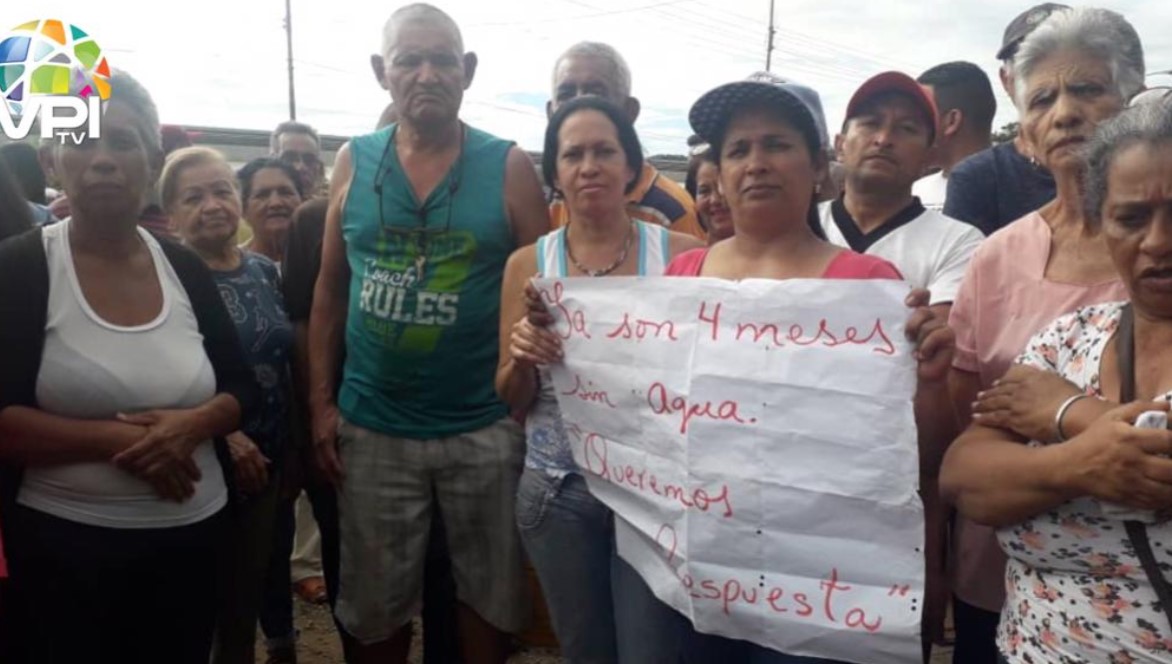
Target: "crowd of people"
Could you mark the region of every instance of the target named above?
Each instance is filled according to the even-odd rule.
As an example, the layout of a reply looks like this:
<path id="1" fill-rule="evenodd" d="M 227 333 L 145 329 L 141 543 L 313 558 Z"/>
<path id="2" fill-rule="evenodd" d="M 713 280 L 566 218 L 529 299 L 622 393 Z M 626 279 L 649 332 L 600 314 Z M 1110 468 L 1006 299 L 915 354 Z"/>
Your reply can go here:
<path id="1" fill-rule="evenodd" d="M 1172 663 L 1172 459 L 1172 431 L 1135 425 L 1172 399 L 1172 255 L 1172 95 L 1146 86 L 1143 48 L 1132 24 L 1111 10 L 1046 3 L 1012 19 L 997 51 L 1001 83 L 1021 122 L 1013 140 L 992 145 L 995 89 L 977 64 L 949 61 L 917 76 L 888 71 L 860 83 L 838 127 L 829 127 L 816 89 L 763 72 L 713 88 L 691 104 L 688 173 L 683 187 L 644 160 L 631 70 L 613 46 L 575 43 L 554 62 L 540 168 L 517 145 L 460 121 L 461 101 L 480 64 L 451 16 L 425 3 L 401 7 L 387 20 L 371 69 L 391 100 L 372 133 L 354 137 L 339 150 L 328 178 L 319 134 L 305 124 L 284 122 L 273 133 L 270 154 L 235 170 L 221 153 L 162 130 L 151 95 L 126 72 L 113 73 L 100 136 L 74 144 L 0 146 L 0 662 L 253 663 L 258 623 L 272 664 L 297 662 L 291 583 L 291 557 L 301 512 L 317 520 L 324 587 L 347 663 L 407 662 L 415 618 L 423 614 L 425 662 L 503 663 L 532 616 L 524 566 L 533 567 L 564 659 L 573 663 L 834 663 L 696 631 L 689 619 L 660 600 L 614 547 L 615 514 L 592 494 L 572 454 L 548 368 L 563 360 L 561 338 L 531 282 L 533 276 L 893 279 L 910 283 L 906 335 L 915 348 L 918 382 L 914 397 L 925 526 L 922 644 L 925 662 L 951 614 L 955 664 Z"/>

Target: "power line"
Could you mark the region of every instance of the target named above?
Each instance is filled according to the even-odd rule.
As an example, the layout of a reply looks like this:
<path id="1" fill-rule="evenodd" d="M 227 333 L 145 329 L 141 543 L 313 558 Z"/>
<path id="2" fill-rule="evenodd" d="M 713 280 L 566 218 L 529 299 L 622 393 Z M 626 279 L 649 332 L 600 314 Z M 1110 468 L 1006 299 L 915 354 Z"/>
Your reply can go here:
<path id="1" fill-rule="evenodd" d="M 750 48 L 746 45 L 747 37 L 744 33 L 738 33 L 715 26 L 709 25 L 699 20 L 657 9 L 654 12 L 666 20 L 674 22 L 679 25 L 702 30 L 703 34 L 690 33 L 689 38 L 707 39 L 718 42 L 731 48 L 748 50 Z M 753 38 L 758 39 L 764 38 L 764 34 L 754 34 Z"/>
<path id="2" fill-rule="evenodd" d="M 706 46 L 717 52 L 739 58 L 756 60 L 758 55 L 750 50 L 743 41 L 731 40 L 727 38 L 721 38 L 717 35 L 707 34 L 703 35 L 691 33 L 687 35 L 687 39 Z M 687 29 L 693 25 L 685 19 L 664 14 L 662 18 L 679 26 L 681 30 Z M 696 27 L 702 27 L 697 24 Z"/>
<path id="3" fill-rule="evenodd" d="M 833 52 L 848 53 L 886 68 L 907 69 L 912 69 L 915 65 L 895 59 L 874 54 L 849 46 L 795 30 L 791 28 L 777 27 L 777 32 L 791 39 L 803 42 L 814 47 L 819 47 Z M 735 17 L 747 22 L 752 25 L 758 25 L 762 22 L 760 18 L 753 18 L 743 14 L 708 4 L 703 0 L 699 0 L 701 7 L 719 12 L 720 16 L 699 12 L 705 19 L 731 26 L 745 26 L 729 21 L 727 17 Z"/>
<path id="4" fill-rule="evenodd" d="M 585 14 L 555 17 L 544 19 L 480 23 L 467 26 L 467 28 L 484 27 L 505 27 L 523 25 L 530 25 L 588 19 L 622 14 L 633 13 L 655 8 L 699 1 L 697 0 L 667 0 L 662 2 L 636 7 L 598 12 L 591 14 Z"/>

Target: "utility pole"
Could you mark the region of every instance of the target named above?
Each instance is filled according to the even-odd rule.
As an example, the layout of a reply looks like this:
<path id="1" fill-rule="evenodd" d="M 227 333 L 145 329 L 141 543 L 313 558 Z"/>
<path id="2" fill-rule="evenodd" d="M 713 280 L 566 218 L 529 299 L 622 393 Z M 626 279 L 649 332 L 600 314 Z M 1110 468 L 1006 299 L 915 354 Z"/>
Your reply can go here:
<path id="1" fill-rule="evenodd" d="M 774 49 L 774 38 L 776 31 L 774 24 L 774 16 L 775 0 L 770 0 L 767 48 L 765 68 L 767 72 L 771 71 L 771 67 L 772 53 Z"/>
<path id="2" fill-rule="evenodd" d="M 289 104 L 289 117 L 292 121 L 296 119 L 295 85 L 294 80 L 293 48 L 292 31 L 291 6 L 291 0 L 285 0 L 285 14 L 284 25 L 286 33 L 287 51 L 288 86 Z"/>

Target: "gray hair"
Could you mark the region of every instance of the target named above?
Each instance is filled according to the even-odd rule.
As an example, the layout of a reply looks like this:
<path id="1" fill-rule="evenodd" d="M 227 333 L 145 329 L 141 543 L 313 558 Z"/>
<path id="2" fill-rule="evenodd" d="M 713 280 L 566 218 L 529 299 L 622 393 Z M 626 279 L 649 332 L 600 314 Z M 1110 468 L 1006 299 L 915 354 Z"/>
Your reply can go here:
<path id="1" fill-rule="evenodd" d="M 1080 50 L 1105 61 L 1120 98 L 1126 101 L 1144 86 L 1145 67 L 1143 48 L 1139 37 L 1133 26 L 1121 15 L 1110 10 L 1088 7 L 1080 7 L 1068 10 L 1055 12 L 1024 39 L 1014 59 L 1012 72 L 1015 80 L 1015 101 L 1019 109 L 1023 108 L 1023 98 L 1026 91 L 1026 82 L 1040 62 L 1053 53 L 1063 49 Z"/>
<path id="2" fill-rule="evenodd" d="M 442 10 L 427 3 L 418 2 L 403 6 L 393 13 L 384 25 L 382 36 L 382 46 L 380 54 L 385 58 L 394 42 L 393 36 L 397 28 L 406 23 L 431 23 L 449 28 L 455 36 L 458 50 L 463 54 L 464 48 L 461 31 L 452 17 Z"/>
<path id="3" fill-rule="evenodd" d="M 318 132 L 311 126 L 307 124 L 293 120 L 288 120 L 280 123 L 273 131 L 270 136 L 270 152 L 275 155 L 279 152 L 279 147 L 280 137 L 285 133 L 302 134 L 309 135 L 320 149 L 320 140 Z"/>
<path id="4" fill-rule="evenodd" d="M 573 45 L 562 54 L 555 62 L 551 86 L 554 90 L 555 97 L 557 83 L 556 79 L 558 67 L 562 61 L 572 57 L 585 57 L 601 59 L 608 62 L 613 69 L 616 86 L 615 92 L 622 97 L 626 98 L 631 96 L 632 84 L 631 72 L 625 60 L 614 47 L 604 43 L 598 42 L 583 41 Z"/>
<path id="5" fill-rule="evenodd" d="M 1128 149 L 1138 145 L 1151 147 L 1172 144 L 1172 103 L 1164 102 L 1142 104 L 1129 108 L 1100 124 L 1085 150 L 1087 163 L 1084 175 L 1083 202 L 1086 218 L 1091 225 L 1097 227 L 1101 222 L 1102 208 L 1106 200 L 1110 170 L 1116 158 Z"/>

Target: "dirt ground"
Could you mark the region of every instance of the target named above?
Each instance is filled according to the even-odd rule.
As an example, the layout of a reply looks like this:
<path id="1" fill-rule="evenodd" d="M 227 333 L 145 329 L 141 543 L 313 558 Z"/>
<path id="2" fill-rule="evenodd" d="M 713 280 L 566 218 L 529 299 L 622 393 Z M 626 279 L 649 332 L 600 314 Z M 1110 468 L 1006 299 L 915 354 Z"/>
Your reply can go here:
<path id="1" fill-rule="evenodd" d="M 343 664 L 340 644 L 327 608 L 313 605 L 298 600 L 295 601 L 296 623 L 300 633 L 298 648 L 299 664 Z M 510 660 L 510 664 L 557 664 L 562 661 L 555 652 L 547 649 L 532 649 L 517 654 Z M 951 660 L 951 648 L 937 648 L 933 655 L 932 664 L 949 664 Z M 419 645 L 420 639 L 416 638 L 413 644 L 411 660 L 412 664 L 419 664 L 423 661 Z M 258 636 L 257 657 L 258 664 L 263 664 L 265 656 L 263 642 Z"/>

